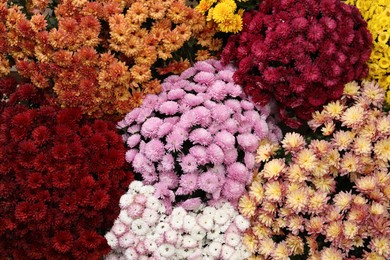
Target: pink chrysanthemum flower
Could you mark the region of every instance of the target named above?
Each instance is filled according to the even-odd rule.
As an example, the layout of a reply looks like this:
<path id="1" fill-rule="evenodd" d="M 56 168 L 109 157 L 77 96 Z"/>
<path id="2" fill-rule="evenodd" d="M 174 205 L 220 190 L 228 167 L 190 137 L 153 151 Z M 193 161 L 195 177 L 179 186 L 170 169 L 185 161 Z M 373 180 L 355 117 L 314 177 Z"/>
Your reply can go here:
<path id="1" fill-rule="evenodd" d="M 126 160 L 132 164 L 133 169 L 145 182 L 159 186 L 157 192 L 167 208 L 171 208 L 173 204 L 179 203 L 200 195 L 212 199 L 214 204 L 220 200 L 227 199 L 236 205 L 240 196 L 245 190 L 245 184 L 249 183 L 253 176 L 253 169 L 257 166 L 255 155 L 260 139 L 266 138 L 275 142 L 281 138 L 280 132 L 269 112 L 273 109 L 266 107 L 256 107 L 252 102 L 248 100 L 242 88 L 231 78 L 235 70 L 233 66 L 224 66 L 213 59 L 196 64 L 182 75 L 168 77 L 162 84 L 163 91 L 159 94 L 146 98 L 146 104 L 129 113 L 121 122 L 120 127 L 127 132 L 123 137 L 130 150 L 126 153 Z M 260 111 L 266 111 L 265 115 Z"/>

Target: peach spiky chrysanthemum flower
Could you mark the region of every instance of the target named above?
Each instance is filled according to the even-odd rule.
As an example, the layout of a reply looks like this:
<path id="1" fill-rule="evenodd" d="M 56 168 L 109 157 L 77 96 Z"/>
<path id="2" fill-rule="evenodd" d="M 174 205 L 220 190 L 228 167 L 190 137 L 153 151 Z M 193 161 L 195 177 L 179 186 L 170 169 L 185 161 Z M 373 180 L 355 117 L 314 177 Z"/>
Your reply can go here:
<path id="1" fill-rule="evenodd" d="M 262 141 L 259 146 L 256 153 L 256 157 L 255 158 L 257 163 L 264 162 L 265 162 L 269 160 L 271 156 L 273 156 L 275 153 L 279 148 L 279 146 L 268 141 Z"/>
<path id="2" fill-rule="evenodd" d="M 333 199 L 334 204 L 337 209 L 341 211 L 347 210 L 351 205 L 353 197 L 352 196 L 351 192 L 348 192 L 342 191 L 338 193 L 337 193 Z"/>
<path id="3" fill-rule="evenodd" d="M 298 151 L 299 150 L 304 147 L 306 143 L 302 135 L 294 132 L 292 133 L 287 133 L 283 139 L 282 142 L 282 147 L 288 152 Z"/>
<path id="4" fill-rule="evenodd" d="M 341 121 L 343 126 L 346 126 L 352 128 L 359 126 L 364 123 L 365 117 L 365 110 L 362 106 L 356 105 L 351 107 L 350 107 L 345 110 L 341 117 Z"/>
<path id="5" fill-rule="evenodd" d="M 339 119 L 345 108 L 346 107 L 342 104 L 341 104 L 339 100 L 328 103 L 325 107 L 324 105 L 324 111 L 333 119 Z"/>
<path id="6" fill-rule="evenodd" d="M 256 209 L 256 205 L 254 201 L 253 202 L 249 195 L 245 194 L 247 195 L 242 196 L 239 201 L 238 207 L 241 214 L 248 218 L 254 216 Z"/>
<path id="7" fill-rule="evenodd" d="M 350 83 L 345 84 L 343 94 L 343 96 L 348 97 L 354 97 L 359 93 L 360 87 L 358 83 L 354 81 L 352 82 L 348 82 Z"/>
<path id="8" fill-rule="evenodd" d="M 320 260 L 343 260 L 343 254 L 338 250 L 336 248 L 330 247 L 331 248 L 326 248 L 321 251 Z"/>
<path id="9" fill-rule="evenodd" d="M 282 174 L 284 173 L 286 167 L 285 163 L 283 159 L 275 159 L 270 161 L 265 164 L 263 169 L 259 174 L 264 178 L 269 179 L 273 179 L 278 177 Z"/>
<path id="10" fill-rule="evenodd" d="M 307 197 L 308 192 L 306 190 L 305 186 L 301 186 L 301 188 L 293 191 L 294 192 L 288 193 L 287 192 L 286 199 L 286 206 L 294 210 L 296 214 L 297 213 L 301 213 L 306 206 L 308 202 L 308 195 Z"/>
<path id="11" fill-rule="evenodd" d="M 386 138 L 377 142 L 376 143 L 374 147 L 374 152 L 378 159 L 379 159 L 386 162 L 386 161 L 390 161 L 390 137 Z"/>
<path id="12" fill-rule="evenodd" d="M 312 150 L 305 148 L 298 152 L 295 157 L 295 163 L 299 165 L 302 169 L 309 171 L 313 170 L 316 166 L 318 162 L 318 161 L 315 155 Z"/>
<path id="13" fill-rule="evenodd" d="M 283 188 L 281 183 L 277 181 L 270 181 L 265 184 L 265 192 L 264 194 L 266 199 L 277 202 L 277 201 L 281 201 L 281 200 L 283 197 Z"/>

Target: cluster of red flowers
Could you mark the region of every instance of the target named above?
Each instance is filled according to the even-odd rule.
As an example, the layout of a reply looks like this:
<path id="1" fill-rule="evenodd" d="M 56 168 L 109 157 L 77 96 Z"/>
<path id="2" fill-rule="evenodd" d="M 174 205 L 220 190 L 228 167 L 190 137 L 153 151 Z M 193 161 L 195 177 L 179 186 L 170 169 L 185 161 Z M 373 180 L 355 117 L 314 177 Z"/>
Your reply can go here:
<path id="1" fill-rule="evenodd" d="M 258 10 L 245 13 L 243 19 L 243 29 L 241 33 L 230 37 L 222 56 L 222 60 L 226 63 L 232 61 L 239 67 L 234 76 L 235 81 L 243 86 L 247 94 L 251 96 L 254 102 L 263 105 L 269 102 L 273 97 L 279 103 L 280 115 L 284 122 L 288 125 L 295 128 L 300 126 L 301 122 L 310 119 L 312 113 L 322 105 L 341 96 L 345 83 L 367 76 L 368 69 L 365 63 L 370 58 L 370 47 L 372 39 L 366 24 L 357 8 L 343 3 L 338 0 L 265 0 L 260 3 Z"/>
<path id="2" fill-rule="evenodd" d="M 84 119 L 79 108 L 61 109 L 39 90 L 30 84 L 20 84 L 17 88 L 15 80 L 1 79 L 0 86 L 0 147 L 0 259 L 99 259 L 110 251 L 103 234 L 108 230 L 119 213 L 117 202 L 133 178 L 133 174 L 125 168 L 123 139 L 115 132 L 115 126 L 102 120 L 88 121 Z"/>

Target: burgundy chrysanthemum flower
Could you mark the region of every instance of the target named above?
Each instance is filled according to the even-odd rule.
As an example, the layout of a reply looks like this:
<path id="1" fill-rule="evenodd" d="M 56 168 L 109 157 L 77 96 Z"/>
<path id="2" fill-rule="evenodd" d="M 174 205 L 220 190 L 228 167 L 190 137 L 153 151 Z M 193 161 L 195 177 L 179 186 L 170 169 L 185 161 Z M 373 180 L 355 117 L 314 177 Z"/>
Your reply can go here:
<path id="1" fill-rule="evenodd" d="M 110 228 L 119 211 L 117 202 L 134 177 L 127 169 L 124 158 L 125 152 L 121 136 L 116 132 L 114 124 L 103 120 L 90 121 L 82 117 L 81 109 L 61 109 L 46 98 L 44 93 L 28 84 L 22 84 L 11 94 L 12 86 L 3 86 L 10 81 L 0 80 L 0 96 L 8 100 L 1 103 L 0 112 L 0 259 L 99 259 L 110 251 L 102 233 Z"/>
<path id="2" fill-rule="evenodd" d="M 232 61 L 238 68 L 233 77 L 236 83 L 242 85 L 245 91 L 256 104 L 263 105 L 269 102 L 273 97 L 279 105 L 281 118 L 288 126 L 296 128 L 309 119 L 312 111 L 317 110 L 324 104 L 341 96 L 344 84 L 351 81 L 365 77 L 368 71 L 366 62 L 370 56 L 371 35 L 367 29 L 367 24 L 362 18 L 357 8 L 343 3 L 339 0 L 316 1 L 312 0 L 263 0 L 259 5 L 258 10 L 245 13 L 243 19 L 243 29 L 241 33 L 230 37 L 222 55 L 222 60 L 225 64 Z"/>

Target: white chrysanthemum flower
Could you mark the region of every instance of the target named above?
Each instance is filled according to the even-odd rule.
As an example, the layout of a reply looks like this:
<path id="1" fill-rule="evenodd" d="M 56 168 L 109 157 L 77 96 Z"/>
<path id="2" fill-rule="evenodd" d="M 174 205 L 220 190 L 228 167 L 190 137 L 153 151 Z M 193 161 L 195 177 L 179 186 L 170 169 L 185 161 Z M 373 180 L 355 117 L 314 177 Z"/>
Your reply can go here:
<path id="1" fill-rule="evenodd" d="M 119 236 L 123 234 L 127 231 L 127 226 L 124 224 L 118 219 L 116 219 L 112 228 L 112 232 L 116 235 Z"/>
<path id="2" fill-rule="evenodd" d="M 206 207 L 201 211 L 203 211 L 203 215 L 210 216 L 208 217 L 213 217 L 216 211 L 217 210 L 213 207 Z"/>
<path id="3" fill-rule="evenodd" d="M 125 256 L 127 260 L 137 260 L 139 259 L 136 250 L 130 247 L 129 249 L 128 247 L 124 253 Z"/>
<path id="4" fill-rule="evenodd" d="M 222 248 L 222 244 L 218 242 L 212 242 L 207 248 L 207 252 L 214 258 L 219 258 L 221 254 Z"/>
<path id="5" fill-rule="evenodd" d="M 159 214 L 155 210 L 147 208 L 146 208 L 143 213 L 142 217 L 146 223 L 150 226 L 154 226 L 154 224 L 158 222 L 159 218 Z"/>
<path id="6" fill-rule="evenodd" d="M 235 247 L 239 245 L 241 241 L 241 236 L 239 234 L 232 232 L 230 232 L 226 234 L 225 237 L 226 244 L 232 247 Z"/>
<path id="7" fill-rule="evenodd" d="M 144 244 L 147 251 L 151 253 L 152 253 L 157 250 L 158 247 L 155 241 L 151 239 L 148 239 L 148 238 L 144 240 Z"/>
<path id="8" fill-rule="evenodd" d="M 197 224 L 196 222 L 196 218 L 193 216 L 188 214 L 184 216 L 183 221 L 183 227 L 186 232 L 190 232 L 195 225 Z"/>
<path id="9" fill-rule="evenodd" d="M 168 258 L 171 257 L 175 252 L 175 247 L 173 245 L 169 244 L 162 244 L 162 245 L 158 247 L 158 251 L 159 255 L 162 255 L 160 256 Z"/>
<path id="10" fill-rule="evenodd" d="M 166 223 L 164 222 L 160 222 L 162 223 L 157 224 L 156 229 L 156 233 L 158 234 L 162 234 L 167 231 L 170 230 L 170 226 Z"/>
<path id="11" fill-rule="evenodd" d="M 235 251 L 235 249 L 227 245 L 223 245 L 222 247 L 221 254 L 222 259 L 226 260 L 230 260 L 233 258 L 231 258 Z"/>
<path id="12" fill-rule="evenodd" d="M 187 212 L 184 208 L 180 207 L 175 207 L 177 208 L 174 208 L 171 214 L 172 215 L 184 217 L 186 214 L 187 216 Z"/>
<path id="13" fill-rule="evenodd" d="M 214 241 L 216 241 L 217 238 L 221 237 L 223 241 L 223 238 L 220 233 L 221 233 L 221 231 L 219 227 L 214 226 L 211 230 L 207 232 L 207 239 Z"/>
<path id="14" fill-rule="evenodd" d="M 120 208 L 122 209 L 126 209 L 133 201 L 133 195 L 129 194 L 125 194 L 121 196 L 119 203 Z"/>
<path id="15" fill-rule="evenodd" d="M 206 231 L 202 228 L 199 226 L 197 225 L 191 230 L 190 234 L 195 240 L 199 241 L 203 239 L 206 235 Z"/>
<path id="16" fill-rule="evenodd" d="M 149 185 L 145 186 L 144 186 L 140 189 L 140 193 L 145 195 L 149 195 L 150 196 L 154 194 L 155 190 L 155 188 L 153 186 Z"/>
<path id="17" fill-rule="evenodd" d="M 237 215 L 234 221 L 238 229 L 243 232 L 247 229 L 250 225 L 249 221 L 245 219 L 242 215 L 238 215 L 238 217 Z"/>
<path id="18" fill-rule="evenodd" d="M 213 218 L 209 218 L 211 217 L 207 215 L 200 215 L 197 220 L 197 223 L 203 228 L 207 231 L 211 230 L 214 224 Z"/>
<path id="19" fill-rule="evenodd" d="M 219 227 L 221 233 L 222 231 L 222 233 L 226 232 L 226 231 L 230 226 L 232 223 L 233 222 L 229 219 L 230 220 L 226 222 L 226 223 Z"/>
<path id="20" fill-rule="evenodd" d="M 251 253 L 248 249 L 247 247 L 242 244 L 241 245 L 239 250 L 238 253 L 239 254 L 241 258 L 245 259 L 249 258 L 252 254 Z"/>
<path id="21" fill-rule="evenodd" d="M 216 211 L 213 217 L 214 221 L 219 225 L 222 225 L 226 223 L 229 219 L 229 215 L 226 210 L 221 208 Z"/>
<path id="22" fill-rule="evenodd" d="M 131 182 L 129 186 L 129 190 L 135 191 L 135 192 L 139 193 L 142 187 L 144 186 L 142 182 L 140 181 L 134 181 L 132 182 Z"/>
<path id="23" fill-rule="evenodd" d="M 230 216 L 235 216 L 237 214 L 235 209 L 234 208 L 230 203 L 227 202 L 223 204 L 221 208 L 222 209 L 226 210 L 226 214 Z"/>
<path id="24" fill-rule="evenodd" d="M 192 236 L 188 235 L 184 235 L 183 238 L 183 239 L 181 244 L 183 248 L 195 248 L 197 245 L 197 240 L 195 240 Z"/>
<path id="25" fill-rule="evenodd" d="M 178 232 L 177 232 L 174 230 L 169 230 L 164 233 L 165 240 L 167 243 L 174 244 L 177 242 L 178 238 Z"/>
<path id="26" fill-rule="evenodd" d="M 183 227 L 183 216 L 173 215 L 170 216 L 170 220 L 169 222 L 172 228 L 179 230 L 180 229 Z"/>
<path id="27" fill-rule="evenodd" d="M 116 248 L 118 245 L 118 240 L 115 234 L 111 232 L 107 232 L 109 233 L 106 233 L 104 237 L 106 238 L 107 242 L 108 245 L 112 248 Z"/>
<path id="28" fill-rule="evenodd" d="M 149 227 L 147 223 L 142 219 L 135 219 L 131 225 L 131 228 L 135 235 L 142 236 L 146 235 L 148 233 L 149 229 Z"/>
<path id="29" fill-rule="evenodd" d="M 133 221 L 133 219 L 128 215 L 127 210 L 121 210 L 119 216 L 119 220 L 126 225 L 130 225 Z"/>
<path id="30" fill-rule="evenodd" d="M 153 196 L 148 196 L 146 204 L 146 207 L 157 211 L 162 205 L 159 199 Z"/>

